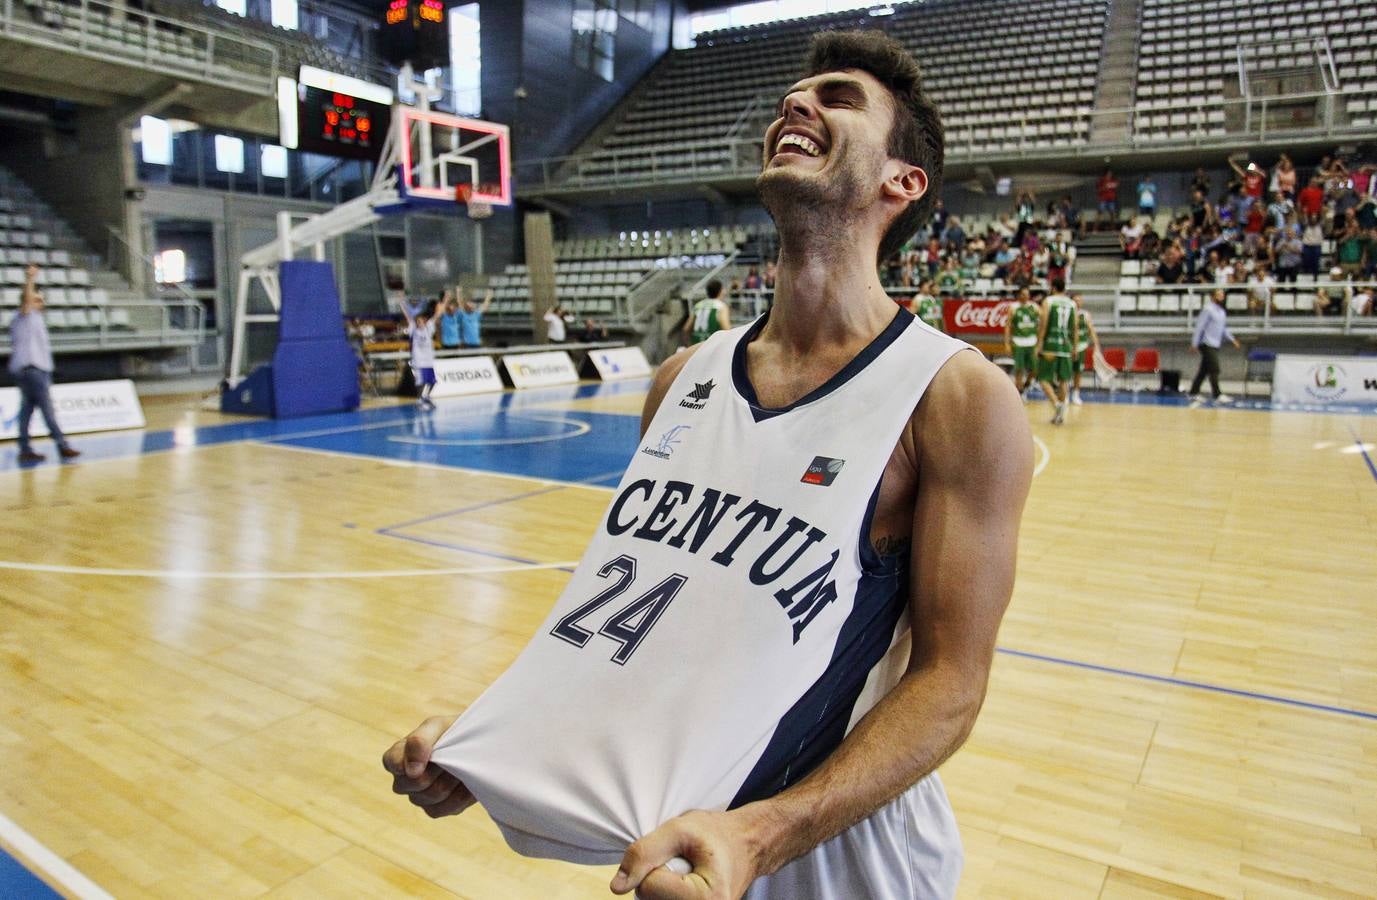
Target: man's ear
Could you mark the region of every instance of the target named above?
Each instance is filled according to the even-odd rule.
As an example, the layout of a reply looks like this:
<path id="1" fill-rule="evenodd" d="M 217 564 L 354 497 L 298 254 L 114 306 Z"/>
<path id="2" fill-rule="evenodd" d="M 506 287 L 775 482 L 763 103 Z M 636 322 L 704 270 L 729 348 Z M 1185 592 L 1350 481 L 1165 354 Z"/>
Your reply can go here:
<path id="1" fill-rule="evenodd" d="M 906 204 L 919 200 L 928 190 L 928 177 L 923 168 L 897 160 L 891 159 L 886 162 L 886 178 L 881 188 L 885 195 L 901 201 Z"/>

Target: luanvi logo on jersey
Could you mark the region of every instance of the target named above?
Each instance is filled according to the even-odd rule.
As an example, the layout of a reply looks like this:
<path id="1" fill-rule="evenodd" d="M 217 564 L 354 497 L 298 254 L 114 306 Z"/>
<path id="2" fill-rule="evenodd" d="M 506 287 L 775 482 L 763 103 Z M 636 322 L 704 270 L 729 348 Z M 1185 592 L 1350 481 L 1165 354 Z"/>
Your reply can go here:
<path id="1" fill-rule="evenodd" d="M 824 486 L 830 486 L 844 465 L 845 460 L 816 456 L 806 470 L 801 479 L 802 483 Z"/>
<path id="2" fill-rule="evenodd" d="M 680 402 L 681 407 L 694 410 L 701 410 L 706 406 L 706 402 L 715 386 L 712 379 L 705 383 L 695 383 L 695 388 L 686 395 Z"/>
<path id="3" fill-rule="evenodd" d="M 670 459 L 676 446 L 682 441 L 681 434 L 692 427 L 685 425 L 676 425 L 664 433 L 654 449 L 648 446 L 640 448 L 642 453 L 661 459 Z"/>

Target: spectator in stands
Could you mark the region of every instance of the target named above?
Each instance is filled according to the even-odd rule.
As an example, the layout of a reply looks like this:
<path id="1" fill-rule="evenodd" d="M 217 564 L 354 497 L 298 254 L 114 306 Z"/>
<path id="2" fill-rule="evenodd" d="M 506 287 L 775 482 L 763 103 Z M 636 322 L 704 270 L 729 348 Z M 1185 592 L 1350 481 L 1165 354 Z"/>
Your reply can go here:
<path id="1" fill-rule="evenodd" d="M 1359 204 L 1354 210 L 1355 218 L 1360 229 L 1366 232 L 1377 227 L 1377 199 L 1368 194 L 1359 194 L 1360 200 Z"/>
<path id="2" fill-rule="evenodd" d="M 1121 227 L 1119 240 L 1123 259 L 1130 260 L 1138 259 L 1140 255 L 1142 237 L 1144 229 L 1135 218 L 1131 218 Z"/>
<path id="3" fill-rule="evenodd" d="M 1272 201 L 1267 208 L 1267 213 L 1271 220 L 1271 227 L 1278 229 L 1285 229 L 1288 217 L 1294 213 L 1295 207 L 1293 202 L 1281 191 L 1275 191 Z"/>
<path id="4" fill-rule="evenodd" d="M 1324 208 L 1325 192 L 1323 186 L 1323 178 L 1317 174 L 1311 178 L 1306 187 L 1301 190 L 1297 196 L 1296 201 L 1297 208 L 1303 216 L 1320 216 Z"/>
<path id="5" fill-rule="evenodd" d="M 1158 257 L 1161 247 L 1161 239 L 1154 227 L 1151 220 L 1144 218 L 1144 229 L 1139 244 L 1139 258 L 1146 260 L 1152 260 Z"/>
<path id="6" fill-rule="evenodd" d="M 1297 279 L 1298 272 L 1301 266 L 1304 252 L 1301 231 L 1294 212 L 1289 215 L 1286 224 L 1273 233 L 1271 252 L 1276 279 L 1280 283 L 1294 283 Z"/>
<path id="7" fill-rule="evenodd" d="M 1377 172 L 1377 165 L 1370 163 L 1364 163 L 1351 174 L 1352 187 L 1360 197 L 1368 197 L 1372 195 L 1374 187 L 1374 172 Z"/>
<path id="8" fill-rule="evenodd" d="M 1250 161 L 1246 167 L 1241 167 L 1235 159 L 1231 158 L 1227 161 L 1241 183 L 1241 193 L 1239 207 L 1239 212 L 1246 212 L 1252 206 L 1262 202 L 1267 181 L 1267 170 Z"/>
<path id="9" fill-rule="evenodd" d="M 567 335 L 567 324 L 573 321 L 574 316 L 559 303 L 556 303 L 554 307 L 547 311 L 543 317 L 547 330 L 547 340 L 552 343 L 564 343 Z"/>
<path id="10" fill-rule="evenodd" d="M 1203 381 L 1208 377 L 1215 402 L 1228 403 L 1232 398 L 1221 393 L 1219 382 L 1220 367 L 1218 353 L 1223 341 L 1227 339 L 1236 349 L 1240 348 L 1239 342 L 1229 331 L 1226 323 L 1225 292 L 1221 287 L 1213 290 L 1211 302 L 1205 305 L 1198 317 L 1191 343 L 1192 352 L 1198 352 L 1201 356 L 1201 363 L 1189 390 L 1193 403 L 1199 402 L 1199 394 Z"/>
<path id="11" fill-rule="evenodd" d="M 492 290 L 488 290 L 481 305 L 475 304 L 472 299 L 465 297 L 461 288 L 460 295 L 462 299 L 462 305 L 456 314 L 460 337 L 460 345 L 466 348 L 476 348 L 482 346 L 481 326 L 482 318 L 491 305 L 494 295 Z"/>
<path id="12" fill-rule="evenodd" d="M 606 326 L 598 323 L 592 319 L 584 319 L 583 324 L 583 328 L 579 335 L 580 341 L 589 343 L 609 340 L 609 332 Z"/>
<path id="13" fill-rule="evenodd" d="M 943 199 L 939 199 L 935 200 L 931 216 L 931 221 L 930 234 L 935 238 L 942 239 L 943 233 L 947 227 L 949 214 L 945 207 Z"/>
<path id="14" fill-rule="evenodd" d="M 48 332 L 43 316 L 45 303 L 43 294 L 37 290 L 36 284 L 39 268 L 31 263 L 26 267 L 20 306 L 10 325 L 11 354 L 8 367 L 21 396 L 18 418 L 18 462 L 23 465 L 31 465 L 42 461 L 46 456 L 33 450 L 30 438 L 30 424 L 35 408 L 40 412 L 62 460 L 71 459 L 81 454 L 68 443 L 57 421 L 50 393 L 54 364 Z"/>
<path id="15" fill-rule="evenodd" d="M 1266 263 L 1259 260 L 1247 276 L 1248 307 L 1250 311 L 1256 313 L 1268 309 L 1272 304 L 1272 300 L 1277 281 L 1271 274 Z"/>
<path id="16" fill-rule="evenodd" d="M 1016 203 L 1015 214 L 1016 221 L 1021 225 L 1032 224 L 1036 217 L 1035 194 L 1031 191 L 1026 190 L 1019 193 Z"/>
<path id="17" fill-rule="evenodd" d="M 1151 218 L 1156 214 L 1158 188 L 1151 175 L 1144 175 L 1139 181 L 1136 188 L 1138 199 L 1138 209 L 1139 215 Z"/>
<path id="18" fill-rule="evenodd" d="M 1204 283 L 1219 285 L 1225 285 L 1231 281 L 1233 270 L 1231 265 L 1223 259 L 1218 249 L 1208 250 L 1207 263 L 1201 274 L 1200 280 Z"/>
<path id="19" fill-rule="evenodd" d="M 1156 282 L 1160 284 L 1174 285 L 1183 283 L 1185 279 L 1184 262 L 1184 254 L 1179 243 L 1175 241 L 1167 243 L 1161 254 L 1156 272 Z"/>
<path id="20" fill-rule="evenodd" d="M 1248 205 L 1244 213 L 1244 221 L 1243 226 L 1245 253 L 1250 256 L 1256 256 L 1262 243 L 1263 233 L 1267 223 L 1267 215 L 1261 203 L 1257 202 Z"/>
<path id="21" fill-rule="evenodd" d="M 440 301 L 438 320 L 441 348 L 446 349 L 458 349 L 461 343 L 460 337 L 459 305 L 447 289 L 442 295 Z M 462 287 L 459 292 L 462 296 Z"/>
<path id="22" fill-rule="evenodd" d="M 1363 270 L 1367 248 L 1367 235 L 1359 228 L 1354 211 L 1350 210 L 1345 216 L 1342 229 L 1335 232 L 1336 257 L 1337 267 L 1346 278 L 1358 278 Z"/>
<path id="23" fill-rule="evenodd" d="M 1210 225 L 1218 224 L 1218 216 L 1215 207 L 1211 204 L 1203 190 L 1196 188 L 1192 191 L 1191 209 L 1190 216 L 1193 227 L 1198 230 L 1203 229 Z"/>
<path id="24" fill-rule="evenodd" d="M 928 240 L 923 252 L 923 262 L 926 277 L 935 278 L 942 264 L 942 248 L 940 239 L 933 237 Z"/>
<path id="25" fill-rule="evenodd" d="M 1329 314 L 1343 315 L 1346 303 L 1352 296 L 1351 286 L 1344 281 L 1344 270 L 1337 266 L 1331 270 L 1329 284 L 1320 284 L 1317 289 L 1314 304 L 1314 310 L 1317 317 Z"/>
<path id="26" fill-rule="evenodd" d="M 743 286 L 745 290 L 752 291 L 760 290 L 764 285 L 757 266 L 751 266 L 744 281 Z"/>
<path id="27" fill-rule="evenodd" d="M 1118 220 L 1119 205 L 1118 200 L 1119 181 L 1110 168 L 1106 167 L 1102 175 L 1097 182 L 1097 189 L 1099 216 L 1099 220 L 1101 224 L 1107 221 L 1114 223 Z"/>
<path id="28" fill-rule="evenodd" d="M 1270 188 L 1272 192 L 1279 193 L 1288 200 L 1294 201 L 1296 197 L 1297 173 L 1293 163 L 1287 154 L 1281 153 L 1277 164 L 1274 168 Z"/>
<path id="29" fill-rule="evenodd" d="M 777 274 L 776 264 L 773 260 L 767 261 L 765 270 L 763 277 L 764 289 L 771 291 L 775 289 Z"/>
<path id="30" fill-rule="evenodd" d="M 946 227 L 941 236 L 942 241 L 948 252 L 959 256 L 964 252 L 967 240 L 965 232 L 958 217 L 951 216 Z"/>
<path id="31" fill-rule="evenodd" d="M 1065 283 L 1071 281 L 1071 267 L 1075 257 L 1075 249 L 1072 243 L 1069 231 L 1063 231 L 1056 240 L 1048 246 L 1049 253 L 1046 276 L 1046 280 L 1049 285 L 1053 281 L 1061 281 Z"/>
<path id="32" fill-rule="evenodd" d="M 1325 233 L 1321 213 L 1309 214 L 1302 230 L 1302 242 L 1301 273 L 1317 277 L 1321 268 L 1323 244 L 1325 239 Z"/>
<path id="33" fill-rule="evenodd" d="M 1061 215 L 1064 227 L 1070 229 L 1075 235 L 1079 237 L 1081 226 L 1081 218 L 1080 211 L 1074 204 L 1070 195 L 1065 195 L 1060 202 Z"/>
<path id="34" fill-rule="evenodd" d="M 953 256 L 946 256 L 942 269 L 936 280 L 938 291 L 942 294 L 960 297 L 965 293 L 965 282 L 961 275 L 957 258 Z"/>
<path id="35" fill-rule="evenodd" d="M 1198 191 L 1207 198 L 1210 192 L 1211 185 L 1209 177 L 1203 167 L 1198 167 L 1195 172 L 1191 182 L 1190 188 L 1192 193 Z"/>

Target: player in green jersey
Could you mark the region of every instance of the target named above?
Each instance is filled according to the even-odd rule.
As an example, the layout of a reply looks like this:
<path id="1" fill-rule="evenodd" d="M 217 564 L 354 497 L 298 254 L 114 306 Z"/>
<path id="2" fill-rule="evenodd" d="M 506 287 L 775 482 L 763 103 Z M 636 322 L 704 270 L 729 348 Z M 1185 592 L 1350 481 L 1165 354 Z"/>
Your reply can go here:
<path id="1" fill-rule="evenodd" d="M 1068 397 L 1068 386 L 1072 376 L 1072 356 L 1078 337 L 1076 305 L 1064 292 L 1065 286 L 1061 279 L 1053 279 L 1052 292 L 1044 301 L 1041 308 L 1037 350 L 1038 381 L 1054 409 L 1052 424 L 1063 425 Z"/>
<path id="2" fill-rule="evenodd" d="M 1004 332 L 1004 347 L 1011 349 L 1014 362 L 1014 379 L 1016 387 L 1026 400 L 1026 393 L 1033 380 L 1036 370 L 1036 350 L 1040 320 L 1039 306 L 1033 302 L 1029 289 L 1024 288 L 1019 291 L 1017 302 L 1006 321 Z"/>
<path id="3" fill-rule="evenodd" d="M 920 289 L 919 295 L 915 298 L 914 313 L 921 321 L 939 331 L 945 332 L 942 310 L 942 303 L 939 297 L 934 293 L 936 289 L 935 283 L 927 280 Z"/>
<path id="4" fill-rule="evenodd" d="M 717 331 L 730 329 L 731 325 L 728 305 L 721 298 L 723 286 L 719 280 L 713 278 L 706 286 L 707 297 L 694 305 L 684 326 L 684 332 L 691 335 L 692 343 L 700 343 Z"/>
<path id="5" fill-rule="evenodd" d="M 1083 308 L 1083 298 L 1080 293 L 1070 295 L 1077 308 L 1077 337 L 1075 353 L 1073 359 L 1073 383 L 1070 400 L 1073 405 L 1082 405 L 1080 394 L 1081 381 L 1087 355 L 1087 349 L 1092 347 L 1095 355 L 1100 355 L 1100 344 L 1090 314 Z"/>

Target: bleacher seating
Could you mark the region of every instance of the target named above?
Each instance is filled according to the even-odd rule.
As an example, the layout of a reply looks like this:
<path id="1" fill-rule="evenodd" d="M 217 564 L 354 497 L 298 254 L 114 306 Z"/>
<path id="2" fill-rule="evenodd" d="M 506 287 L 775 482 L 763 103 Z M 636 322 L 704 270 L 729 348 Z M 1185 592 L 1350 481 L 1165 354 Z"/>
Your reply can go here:
<path id="1" fill-rule="evenodd" d="M 1239 46 L 1244 46 L 1248 69 L 1255 74 L 1316 71 L 1314 37 L 1327 38 L 1341 87 L 1346 93 L 1346 109 L 1340 109 L 1337 123 L 1363 126 L 1372 124 L 1377 114 L 1377 66 L 1373 62 L 1377 38 L 1359 11 L 1366 9 L 1358 0 L 1334 0 L 1324 3 L 1308 3 L 1301 0 L 1143 0 L 1141 42 L 1135 100 L 1139 134 L 1148 137 L 1172 138 L 1192 135 L 1219 136 L 1242 125 L 1230 121 L 1224 98 L 1226 84 L 1239 84 Z"/>
<path id="2" fill-rule="evenodd" d="M 894 4 L 895 12 L 883 25 L 925 64 L 925 83 L 943 111 L 949 153 L 999 151 L 1011 148 L 1069 146 L 1087 141 L 1107 6 L 1106 0 L 1039 0 L 1016 4 L 1005 0 L 984 4 L 980 16 L 972 16 L 965 0 L 938 0 L 926 3 Z M 812 35 L 825 27 L 875 26 L 876 22 L 861 11 L 699 34 L 696 47 L 673 52 L 650 77 L 655 80 L 618 112 L 615 126 L 595 145 L 581 148 L 577 175 L 586 181 L 650 174 L 705 173 L 734 166 L 730 137 L 757 140 L 774 112 L 775 102 L 797 75 Z"/>
<path id="3" fill-rule="evenodd" d="M 619 320 L 625 316 L 625 300 L 632 290 L 670 260 L 681 261 L 685 258 L 722 257 L 734 252 L 758 234 L 760 230 L 741 226 L 623 232 L 617 235 L 555 241 L 556 269 L 556 294 L 562 303 L 583 315 Z M 494 294 L 492 311 L 500 315 L 529 316 L 529 279 L 525 264 L 511 264 L 489 282 Z"/>

